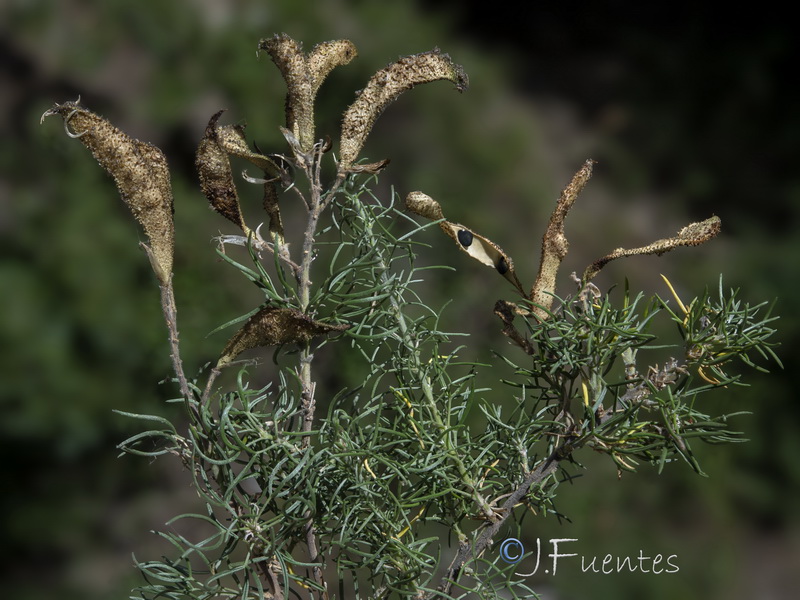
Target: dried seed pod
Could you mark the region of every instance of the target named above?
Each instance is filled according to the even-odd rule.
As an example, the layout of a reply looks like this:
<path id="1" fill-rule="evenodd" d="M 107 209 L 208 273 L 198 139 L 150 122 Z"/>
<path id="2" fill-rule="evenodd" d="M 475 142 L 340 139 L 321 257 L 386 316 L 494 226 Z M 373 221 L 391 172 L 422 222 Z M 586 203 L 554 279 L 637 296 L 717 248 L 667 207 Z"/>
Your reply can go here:
<path id="1" fill-rule="evenodd" d="M 443 231 L 457 243 L 460 249 L 487 266 L 492 266 L 498 273 L 506 278 L 524 296 L 524 291 L 515 272 L 513 260 L 497 244 L 459 224 L 450 223 L 446 221 L 439 224 Z"/>
<path id="2" fill-rule="evenodd" d="M 408 193 L 405 201 L 406 207 L 408 210 L 420 216 L 433 220 L 442 220 L 444 216 L 440 205 L 428 195 L 418 191 Z"/>
<path id="3" fill-rule="evenodd" d="M 153 145 L 132 138 L 101 117 L 79 106 L 78 102 L 67 102 L 63 104 L 56 104 L 42 115 L 42 119 L 55 114 L 62 116 L 68 135 L 78 138 L 91 152 L 100 165 L 112 176 L 122 198 L 144 230 L 150 242 L 150 255 L 152 266 L 162 286 L 169 281 L 172 271 L 174 236 L 173 211 L 173 200 L 167 163 L 162 151 Z"/>
<path id="4" fill-rule="evenodd" d="M 311 131 L 311 145 L 313 145 L 313 125 L 312 86 L 300 44 L 285 34 L 281 34 L 260 41 L 259 48 L 267 51 L 280 71 L 287 85 L 287 94 L 285 103 L 286 123 L 287 128 L 299 139 L 303 132 Z"/>
<path id="5" fill-rule="evenodd" d="M 286 110 L 286 126 L 298 140 L 303 152 L 309 152 L 315 143 L 314 134 L 314 103 L 317 91 L 331 70 L 337 66 L 349 63 L 357 54 L 355 46 L 349 40 L 340 40 L 325 42 L 316 46 L 307 57 L 303 54 L 301 45 L 286 34 L 280 34 L 260 41 L 258 49 L 267 51 L 283 76 L 287 85 Z"/>
<path id="6" fill-rule="evenodd" d="M 248 235 L 251 230 L 246 226 L 241 210 L 232 172 L 229 156 L 243 158 L 260 168 L 270 177 L 279 177 L 280 168 L 268 157 L 252 151 L 247 144 L 243 127 L 236 125 L 217 126 L 218 121 L 224 110 L 220 110 L 211 117 L 197 150 L 195 161 L 202 189 L 212 208 L 238 226 Z M 277 204 L 270 215 L 273 220 L 273 214 L 277 209 Z M 265 186 L 274 187 L 269 182 Z"/>
<path id="7" fill-rule="evenodd" d="M 340 332 L 348 329 L 350 325 L 338 325 L 323 323 L 312 319 L 298 310 L 289 308 L 279 308 L 267 306 L 250 318 L 244 325 L 227 343 L 217 363 L 216 368 L 220 368 L 230 363 L 240 354 L 246 350 L 258 347 L 295 343 L 305 343 L 317 336 L 334 332 Z"/>
<path id="8" fill-rule="evenodd" d="M 719 217 L 713 216 L 708 219 L 688 225 L 680 230 L 677 235 L 671 238 L 657 240 L 649 245 L 633 249 L 618 248 L 611 253 L 591 264 L 585 271 L 583 275 L 583 281 L 589 281 L 608 263 L 616 259 L 628 256 L 653 254 L 660 255 L 680 246 L 696 246 L 704 243 L 714 238 L 721 231 L 721 221 Z"/>
<path id="9" fill-rule="evenodd" d="M 244 221 L 240 208 L 238 196 L 234 182 L 228 154 L 219 142 L 217 122 L 223 111 L 219 111 L 211 117 L 198 147 L 195 162 L 202 190 L 212 208 L 220 214 L 241 228 L 245 235 L 249 234 L 249 230 Z"/>
<path id="10" fill-rule="evenodd" d="M 274 243 L 283 246 L 285 242 L 284 237 L 284 230 L 278 202 L 278 192 L 274 183 L 266 182 L 264 185 L 264 191 L 263 206 L 269 217 L 269 231 Z"/>
<path id="11" fill-rule="evenodd" d="M 348 168 L 347 172 L 352 173 L 368 173 L 373 174 L 378 173 L 386 167 L 390 163 L 390 159 L 384 159 L 380 161 L 372 163 L 361 163 L 353 164 Z"/>
<path id="12" fill-rule="evenodd" d="M 222 149 L 230 155 L 245 159 L 261 169 L 270 177 L 279 177 L 281 174 L 281 170 L 275 162 L 267 156 L 252 151 L 247 144 L 243 125 L 227 125 L 218 128 L 216 134 L 218 143 Z"/>
<path id="13" fill-rule="evenodd" d="M 512 259 L 495 243 L 462 225 L 446 221 L 440 206 L 437 202 L 427 195 L 419 191 L 408 194 L 405 203 L 409 211 L 432 220 L 441 220 L 440 227 L 447 235 L 453 239 L 461 250 L 483 264 L 493 267 L 524 295 L 523 289 L 515 273 Z"/>
<path id="14" fill-rule="evenodd" d="M 573 204 L 591 176 L 594 161 L 588 159 L 582 167 L 573 177 L 560 196 L 542 240 L 541 259 L 536 281 L 530 292 L 529 298 L 538 306 L 534 307 L 533 311 L 537 318 L 543 321 L 549 317 L 549 310 L 553 303 L 558 271 L 562 262 L 568 251 L 568 241 L 564 233 L 564 221 Z"/>
<path id="15" fill-rule="evenodd" d="M 405 57 L 391 64 L 374 74 L 364 89 L 359 92 L 355 101 L 348 107 L 343 116 L 340 146 L 340 172 L 351 171 L 365 141 L 379 115 L 401 94 L 419 84 L 440 80 L 450 80 L 455 84 L 458 91 L 464 91 L 468 86 L 468 78 L 462 67 L 452 62 L 449 56 L 436 49 L 431 51 Z"/>
<path id="16" fill-rule="evenodd" d="M 357 50 L 354 44 L 348 40 L 336 40 L 321 43 L 315 46 L 309 54 L 306 61 L 312 87 L 312 93 L 316 94 L 320 86 L 331 71 L 337 66 L 348 64 L 357 56 Z"/>
<path id="17" fill-rule="evenodd" d="M 511 260 L 497 244 L 459 224 L 443 221 L 440 225 L 441 229 L 458 244 L 459 248 L 483 264 L 494 267 L 502 274 L 506 273 L 513 264 Z M 467 239 L 470 244 L 463 244 Z"/>

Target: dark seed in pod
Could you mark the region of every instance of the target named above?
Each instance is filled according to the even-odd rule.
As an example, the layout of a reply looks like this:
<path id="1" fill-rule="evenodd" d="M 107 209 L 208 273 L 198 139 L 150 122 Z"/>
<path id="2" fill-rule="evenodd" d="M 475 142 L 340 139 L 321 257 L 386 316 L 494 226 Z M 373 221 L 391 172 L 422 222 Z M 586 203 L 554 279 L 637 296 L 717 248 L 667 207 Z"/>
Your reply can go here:
<path id="1" fill-rule="evenodd" d="M 462 229 L 457 232 L 458 239 L 462 246 L 469 247 L 472 243 L 473 239 L 473 235 L 469 230 Z"/>
<path id="2" fill-rule="evenodd" d="M 509 270 L 509 266 L 507 262 L 504 257 L 501 257 L 496 266 L 497 271 L 502 275 L 504 275 Z"/>

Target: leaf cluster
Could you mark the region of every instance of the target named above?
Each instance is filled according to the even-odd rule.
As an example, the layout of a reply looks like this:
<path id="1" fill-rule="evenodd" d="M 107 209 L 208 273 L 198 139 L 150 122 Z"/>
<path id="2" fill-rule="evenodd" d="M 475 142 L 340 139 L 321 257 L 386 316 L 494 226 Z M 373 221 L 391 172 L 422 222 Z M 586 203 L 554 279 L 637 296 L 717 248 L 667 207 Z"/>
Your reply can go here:
<path id="1" fill-rule="evenodd" d="M 685 307 L 678 297 L 679 313 L 658 296 L 646 301 L 641 293 L 632 298 L 626 286 L 619 308 L 613 305 L 610 294 L 599 297 L 584 291 L 562 302 L 560 310 L 546 321 L 526 319 L 531 363 L 522 367 L 512 362 L 520 379 L 507 383 L 523 389 L 560 428 L 561 445 L 571 451 L 584 444 L 612 458 L 619 469 L 631 471 L 640 460 L 662 467 L 680 457 L 699 473 L 703 472 L 691 449 L 691 442 L 719 443 L 741 441 L 741 433 L 732 429 L 729 420 L 739 413 L 712 414 L 701 396 L 712 390 L 724 390 L 732 385 L 742 385 L 742 373 L 727 374 L 722 368 L 737 359 L 749 367 L 765 370 L 753 361 L 752 354 L 779 362 L 769 338 L 774 334 L 772 310 L 764 303 L 752 307 L 738 300 L 738 290 L 724 291 L 721 278 L 716 299 L 707 291 Z M 651 333 L 665 316 L 677 325 L 680 338 L 674 342 Z M 664 355 L 665 351 L 673 355 L 661 362 L 647 362 L 647 356 Z M 551 442 L 550 448 L 557 448 L 559 443 Z"/>

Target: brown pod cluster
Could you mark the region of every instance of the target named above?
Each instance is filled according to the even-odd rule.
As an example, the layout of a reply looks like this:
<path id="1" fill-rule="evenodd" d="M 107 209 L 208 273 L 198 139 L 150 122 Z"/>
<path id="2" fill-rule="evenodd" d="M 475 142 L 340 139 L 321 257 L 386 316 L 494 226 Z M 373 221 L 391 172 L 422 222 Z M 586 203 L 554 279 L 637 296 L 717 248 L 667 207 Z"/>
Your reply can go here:
<path id="1" fill-rule="evenodd" d="M 132 138 L 101 117 L 79 106 L 78 102 L 67 102 L 62 104 L 56 104 L 42 115 L 42 119 L 55 114 L 62 116 L 69 135 L 78 139 L 89 149 L 96 160 L 113 178 L 122 198 L 144 230 L 150 242 L 150 257 L 155 272 L 162 286 L 168 282 L 172 272 L 174 237 L 173 212 L 173 200 L 167 163 L 162 151 L 153 145 Z"/>
<path id="2" fill-rule="evenodd" d="M 202 190 L 212 208 L 242 229 L 246 236 L 251 231 L 246 225 L 241 212 L 238 196 L 233 178 L 229 156 L 244 158 L 261 169 L 269 176 L 275 178 L 279 177 L 280 169 L 270 158 L 252 151 L 247 144 L 243 127 L 237 125 L 217 126 L 218 121 L 224 110 L 215 113 L 210 119 L 196 153 L 196 163 Z M 272 219 L 280 214 L 270 214 Z"/>
<path id="3" fill-rule="evenodd" d="M 509 281 L 524 296 L 524 292 L 515 272 L 512 259 L 497 244 L 462 225 L 445 220 L 441 207 L 438 202 L 422 192 L 417 191 L 409 193 L 406 199 L 406 207 L 409 211 L 432 220 L 440 220 L 439 226 L 456 244 L 458 248 L 483 264 L 492 267 Z"/>
<path id="4" fill-rule="evenodd" d="M 350 325 L 338 325 L 323 323 L 312 319 L 298 310 L 290 308 L 280 308 L 267 306 L 251 317 L 244 325 L 227 343 L 217 363 L 216 368 L 220 368 L 229 364 L 240 354 L 246 350 L 258 347 L 270 346 L 294 343 L 306 343 L 314 337 L 334 332 L 340 332 L 348 329 Z"/>
<path id="5" fill-rule="evenodd" d="M 420 84 L 440 80 L 451 80 L 460 92 L 468 88 L 468 78 L 462 67 L 452 62 L 449 56 L 436 49 L 431 51 L 404 57 L 375 73 L 369 81 L 366 87 L 359 92 L 355 101 L 348 108 L 343 115 L 340 145 L 340 173 L 355 170 L 371 170 L 363 168 L 357 169 L 353 166 L 376 120 L 389 104 L 404 92 Z M 372 170 L 376 169 L 386 163 L 377 163 Z"/>
<path id="6" fill-rule="evenodd" d="M 357 54 L 355 46 L 349 40 L 338 40 L 325 42 L 315 46 L 307 56 L 303 52 L 300 44 L 284 33 L 260 41 L 258 50 L 265 50 L 279 69 L 287 85 L 286 109 L 286 126 L 298 141 L 303 152 L 309 152 L 315 143 L 314 122 L 314 104 L 317 91 L 328 74 L 337 66 L 349 63 Z"/>
<path id="7" fill-rule="evenodd" d="M 455 241 L 460 249 L 482 263 L 493 267 L 515 286 L 522 296 L 532 304 L 531 309 L 517 307 L 509 303 L 498 304 L 495 311 L 504 321 L 504 332 L 516 343 L 528 352 L 529 348 L 514 332 L 510 307 L 514 307 L 514 314 L 531 314 L 539 321 L 544 321 L 551 317 L 559 268 L 568 251 L 569 245 L 564 230 L 564 223 L 567 215 L 592 174 L 594 160 L 587 160 L 561 193 L 542 240 L 541 259 L 536 281 L 529 292 L 524 291 L 517 277 L 510 257 L 496 244 L 462 225 L 447 221 L 438 202 L 422 192 L 411 192 L 406 199 L 406 207 L 411 212 L 429 219 L 439 221 L 440 228 Z M 582 282 L 586 284 L 610 261 L 626 256 L 649 254 L 659 255 L 679 246 L 693 246 L 701 244 L 715 237 L 720 232 L 720 219 L 715 216 L 706 220 L 686 226 L 674 237 L 657 241 L 644 247 L 629 250 L 620 248 L 590 265 L 584 273 Z"/>

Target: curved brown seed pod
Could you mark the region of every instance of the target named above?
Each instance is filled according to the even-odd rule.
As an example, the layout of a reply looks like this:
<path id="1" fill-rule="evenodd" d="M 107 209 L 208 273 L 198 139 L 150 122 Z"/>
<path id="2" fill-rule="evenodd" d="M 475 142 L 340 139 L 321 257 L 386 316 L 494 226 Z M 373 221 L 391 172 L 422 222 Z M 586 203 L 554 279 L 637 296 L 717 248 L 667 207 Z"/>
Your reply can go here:
<path id="1" fill-rule="evenodd" d="M 347 64 L 353 60 L 358 54 L 355 46 L 350 40 L 335 40 L 321 43 L 315 46 L 309 54 L 307 60 L 307 67 L 311 79 L 312 93 L 316 94 L 323 81 L 334 68 L 338 66 Z"/>
<path id="2" fill-rule="evenodd" d="M 112 176 L 122 198 L 144 230 L 150 242 L 151 263 L 162 286 L 168 282 L 172 272 L 174 236 L 173 211 L 173 200 L 167 163 L 162 151 L 153 145 L 132 138 L 99 116 L 79 106 L 77 102 L 67 102 L 63 104 L 56 104 L 42 115 L 42 119 L 55 114 L 62 116 L 66 127 L 70 128 L 74 133 L 67 131 L 70 136 L 78 138 L 91 152 L 100 165 Z"/>
<path id="3" fill-rule="evenodd" d="M 260 40 L 259 49 L 267 51 L 282 74 L 287 85 L 286 110 L 286 126 L 298 140 L 303 151 L 309 153 L 315 142 L 314 135 L 314 104 L 316 93 L 327 75 L 337 66 L 349 63 L 357 54 L 355 47 L 349 40 L 339 40 L 327 42 L 317 45 L 306 58 L 303 53 L 301 44 L 284 34 Z"/>
<path id="4" fill-rule="evenodd" d="M 655 254 L 660 255 L 680 246 L 696 246 L 704 243 L 714 238 L 721 231 L 721 221 L 719 217 L 713 216 L 708 219 L 688 225 L 680 230 L 677 235 L 671 238 L 658 240 L 646 246 L 632 249 L 618 248 L 611 253 L 591 264 L 585 271 L 583 275 L 583 282 L 591 280 L 605 265 L 613 260 L 627 256 Z"/>
<path id="5" fill-rule="evenodd" d="M 339 172 L 348 172 L 356 160 L 366 139 L 379 115 L 401 94 L 419 84 L 440 80 L 451 80 L 459 92 L 468 88 L 468 78 L 462 67 L 452 62 L 449 56 L 436 49 L 432 51 L 404 57 L 382 69 L 373 75 L 364 89 L 359 92 L 355 101 L 348 108 L 343 115 L 340 145 L 340 159 Z"/>
<path id="6" fill-rule="evenodd" d="M 539 269 L 535 283 L 531 290 L 529 297 L 536 305 L 533 309 L 535 316 L 541 320 L 546 320 L 549 316 L 549 310 L 553 303 L 557 276 L 560 266 L 568 251 L 568 242 L 564 232 L 564 221 L 573 204 L 591 176 L 594 161 L 590 159 L 586 161 L 580 170 L 575 174 L 570 182 L 562 192 L 549 222 L 542 241 L 541 257 Z"/>
<path id="7" fill-rule="evenodd" d="M 198 172 L 202 190 L 212 208 L 238 226 L 248 235 L 250 230 L 246 225 L 241 210 L 232 172 L 229 156 L 234 156 L 245 159 L 262 169 L 269 177 L 277 178 L 280 174 L 280 168 L 268 157 L 251 150 L 247 144 L 243 127 L 236 125 L 217 126 L 218 121 L 224 110 L 220 110 L 211 117 L 197 150 L 195 163 Z M 272 183 L 265 183 L 267 187 L 272 187 Z"/>
<path id="8" fill-rule="evenodd" d="M 263 207 L 269 218 L 269 231 L 274 243 L 282 247 L 285 243 L 284 236 L 284 230 L 278 200 L 278 192 L 273 182 L 266 182 L 264 185 Z"/>
<path id="9" fill-rule="evenodd" d="M 230 155 L 245 159 L 261 169 L 271 177 L 279 177 L 282 171 L 275 162 L 267 156 L 252 151 L 247 144 L 243 126 L 237 125 L 227 125 L 218 128 L 216 133 L 218 142 L 221 148 Z"/>
<path id="10" fill-rule="evenodd" d="M 244 325 L 227 343 L 218 361 L 216 368 L 220 368 L 228 364 L 244 351 L 252 348 L 293 343 L 305 343 L 317 336 L 333 332 L 340 332 L 348 329 L 350 325 L 338 325 L 323 323 L 312 319 L 297 309 L 268 307 L 262 309 L 248 320 Z"/>
<path id="11" fill-rule="evenodd" d="M 313 108 L 312 103 L 313 91 L 301 45 L 286 34 L 280 34 L 268 39 L 262 39 L 259 44 L 259 49 L 266 50 L 283 76 L 287 86 L 287 94 L 285 102 L 286 126 L 298 139 L 305 133 L 311 132 L 311 145 L 313 145 Z"/>
<path id="12" fill-rule="evenodd" d="M 277 180 L 282 177 L 283 172 L 271 158 L 251 150 L 247 144 L 243 127 L 236 125 L 228 125 L 218 129 L 217 138 L 221 147 L 230 155 L 245 159 L 263 170 L 268 179 L 264 180 L 264 207 L 269 216 L 269 229 L 275 241 L 279 239 L 283 245 L 283 228 L 278 201 Z M 246 228 L 242 228 L 246 236 L 250 231 Z"/>
<path id="13" fill-rule="evenodd" d="M 439 223 L 440 228 L 453 240 L 461 250 L 485 265 L 493 267 L 520 291 L 524 297 L 525 293 L 515 273 L 513 261 L 497 244 L 462 225 L 444 220 Z M 409 193 L 405 202 L 409 211 L 432 220 L 443 220 L 444 216 L 439 204 L 429 196 L 418 191 Z"/>
<path id="14" fill-rule="evenodd" d="M 212 208 L 220 214 L 241 228 L 245 235 L 249 234 L 249 230 L 244 221 L 240 208 L 238 196 L 233 179 L 228 153 L 223 149 L 218 138 L 218 131 L 217 122 L 224 111 L 221 110 L 211 117 L 198 147 L 195 162 L 202 190 Z"/>

